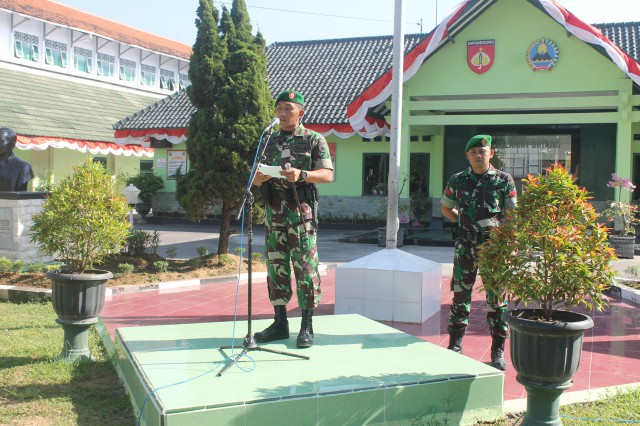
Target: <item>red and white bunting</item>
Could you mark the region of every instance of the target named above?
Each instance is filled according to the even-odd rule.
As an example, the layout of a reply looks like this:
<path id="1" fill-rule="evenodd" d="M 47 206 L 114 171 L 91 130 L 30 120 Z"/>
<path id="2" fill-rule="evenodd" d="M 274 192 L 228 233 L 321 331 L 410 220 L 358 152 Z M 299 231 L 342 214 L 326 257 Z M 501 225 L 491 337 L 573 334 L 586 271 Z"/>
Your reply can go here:
<path id="1" fill-rule="evenodd" d="M 129 145 L 123 146 L 117 145 L 111 142 L 98 142 L 72 139 L 66 138 L 44 137 L 30 137 L 18 135 L 16 145 L 17 148 L 23 150 L 32 150 L 41 151 L 50 148 L 61 148 L 74 150 L 83 153 L 89 153 L 95 155 L 108 155 L 106 154 L 141 157 L 143 156 L 151 158 L 154 156 L 154 149 L 137 145 Z"/>
<path id="2" fill-rule="evenodd" d="M 584 41 L 590 44 L 602 47 L 613 62 L 631 79 L 637 84 L 640 84 L 640 64 L 622 50 L 602 34 L 600 30 L 586 23 L 565 9 L 557 2 L 553 0 L 538 0 L 550 16 L 566 28 L 572 34 Z"/>
<path id="3" fill-rule="evenodd" d="M 380 120 L 371 120 L 367 115 L 368 109 L 377 106 L 386 100 L 391 94 L 392 69 L 390 69 L 370 86 L 355 100 L 347 108 L 347 113 L 351 126 L 364 136 L 371 137 L 383 133 L 384 128 L 387 132 L 389 127 L 386 122 L 380 127 Z M 410 79 L 419 69 L 423 62 L 440 44 L 447 36 L 449 27 L 454 23 L 466 5 L 470 0 L 466 0 L 455 6 L 450 14 L 440 23 L 438 27 L 404 57 L 404 70 L 403 81 Z"/>
<path id="4" fill-rule="evenodd" d="M 134 129 L 119 130 L 115 131 L 114 138 L 115 143 L 119 145 L 140 145 L 146 147 L 150 147 L 150 139 L 154 138 L 158 140 L 166 140 L 175 145 L 185 141 L 187 138 L 187 128 L 180 128 L 176 129 L 150 129 L 132 130 Z"/>
<path id="5" fill-rule="evenodd" d="M 536 0 L 551 17 L 559 23 L 569 32 L 585 42 L 603 48 L 611 60 L 636 84 L 640 84 L 640 64 L 607 38 L 596 28 L 584 22 L 565 9 L 556 0 Z M 370 86 L 347 107 L 347 115 L 352 127 L 362 134 L 371 135 L 382 133 L 368 120 L 367 113 L 370 108 L 377 106 L 386 100 L 391 94 L 392 72 L 390 68 L 386 73 Z M 404 81 L 406 81 L 415 75 L 425 59 L 444 41 L 451 25 L 455 22 L 470 0 L 465 0 L 456 6 L 453 10 L 438 26 L 433 32 L 405 56 Z"/>

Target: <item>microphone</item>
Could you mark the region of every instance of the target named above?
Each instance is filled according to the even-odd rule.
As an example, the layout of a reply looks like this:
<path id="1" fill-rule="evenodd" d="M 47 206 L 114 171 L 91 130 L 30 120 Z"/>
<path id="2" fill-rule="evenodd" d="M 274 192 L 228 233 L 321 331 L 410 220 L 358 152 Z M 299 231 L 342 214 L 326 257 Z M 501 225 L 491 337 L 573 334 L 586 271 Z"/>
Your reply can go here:
<path id="1" fill-rule="evenodd" d="M 279 124 L 280 120 L 279 118 L 274 118 L 272 122 L 264 129 L 263 133 L 270 132 L 273 128 Z"/>

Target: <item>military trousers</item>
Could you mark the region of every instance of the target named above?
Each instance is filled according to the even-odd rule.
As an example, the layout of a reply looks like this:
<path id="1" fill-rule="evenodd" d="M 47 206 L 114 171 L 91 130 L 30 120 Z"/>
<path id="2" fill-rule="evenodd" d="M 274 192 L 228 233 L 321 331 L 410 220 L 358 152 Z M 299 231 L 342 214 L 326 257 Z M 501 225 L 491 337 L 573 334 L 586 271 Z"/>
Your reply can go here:
<path id="1" fill-rule="evenodd" d="M 450 310 L 448 330 L 450 334 L 464 334 L 469 322 L 472 294 L 478 271 L 478 244 L 465 239 L 456 239 L 455 244 L 455 250 L 451 288 L 454 294 Z M 485 289 L 487 308 L 487 320 L 492 336 L 503 337 L 508 337 L 508 324 L 502 319 L 502 315 L 506 310 L 507 306 L 505 298 Z"/>
<path id="2" fill-rule="evenodd" d="M 317 236 L 313 221 L 312 211 L 309 205 L 305 202 L 301 203 L 302 210 L 287 203 L 282 203 L 279 210 L 273 209 L 270 205 L 266 205 L 265 238 L 265 253 L 268 274 L 267 281 L 270 300 L 274 306 L 287 304 L 292 299 L 291 270 L 292 266 L 296 285 L 296 294 L 299 307 L 304 310 L 316 308 L 321 299 L 320 278 L 318 270 L 319 261 L 316 242 Z"/>

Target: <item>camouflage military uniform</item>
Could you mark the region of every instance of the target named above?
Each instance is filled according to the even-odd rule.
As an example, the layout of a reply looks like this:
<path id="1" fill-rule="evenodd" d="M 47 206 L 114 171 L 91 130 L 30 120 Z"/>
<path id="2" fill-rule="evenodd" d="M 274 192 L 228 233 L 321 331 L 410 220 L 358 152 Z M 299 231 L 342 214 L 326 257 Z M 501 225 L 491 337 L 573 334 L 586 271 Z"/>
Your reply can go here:
<path id="1" fill-rule="evenodd" d="M 269 297 L 274 306 L 287 304 L 292 297 L 291 280 L 291 263 L 295 274 L 298 304 L 302 310 L 314 309 L 321 299 L 320 278 L 318 271 L 318 256 L 316 243 L 317 231 L 317 192 L 314 184 L 303 182 L 289 183 L 283 179 L 273 178 L 263 184 L 266 201 L 265 244 L 265 255 L 267 260 Z M 265 150 L 265 164 L 285 168 L 288 163 L 293 168 L 304 170 L 333 169 L 327 142 L 321 135 L 300 125 L 292 134 L 280 131 L 271 138 Z M 292 189 L 293 185 L 297 187 L 299 206 Z"/>
<path id="2" fill-rule="evenodd" d="M 491 167 L 484 175 L 476 175 L 471 168 L 452 176 L 447 184 L 441 202 L 444 207 L 458 209 L 458 236 L 455 241 L 454 267 L 451 288 L 454 293 L 449 319 L 449 332 L 464 334 L 469 320 L 472 292 L 478 271 L 477 258 L 477 248 L 484 241 L 490 229 L 499 225 L 505 218 L 505 210 L 516 206 L 516 191 L 513 178 L 508 174 Z M 501 317 L 506 309 L 506 303 L 500 296 L 487 291 L 486 298 L 488 308 L 487 319 L 492 336 L 507 337 L 508 327 Z"/>

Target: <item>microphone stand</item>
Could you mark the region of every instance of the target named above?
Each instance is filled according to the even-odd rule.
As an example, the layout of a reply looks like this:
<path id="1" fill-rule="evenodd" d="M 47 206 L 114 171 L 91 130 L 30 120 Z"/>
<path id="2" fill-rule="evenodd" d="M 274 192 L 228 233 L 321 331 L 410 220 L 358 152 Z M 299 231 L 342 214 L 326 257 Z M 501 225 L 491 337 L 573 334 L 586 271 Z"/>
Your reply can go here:
<path id="1" fill-rule="evenodd" d="M 248 277 L 247 298 L 248 296 L 247 335 L 243 338 L 242 351 L 238 354 L 230 358 L 226 356 L 224 349 L 233 349 L 235 346 L 225 346 L 218 348 L 229 360 L 221 370 L 217 374 L 218 378 L 240 359 L 250 351 L 259 351 L 272 353 L 294 357 L 302 359 L 310 359 L 310 357 L 303 355 L 266 348 L 257 345 L 252 332 L 252 253 L 253 241 L 252 218 L 252 213 L 254 197 L 251 191 L 251 186 L 258 167 L 254 164 L 244 196 L 242 206 L 238 215 L 238 220 L 245 210 L 245 203 L 247 207 L 246 213 L 248 224 L 247 228 L 248 242 L 248 248 L 247 252 L 248 262 L 248 267 L 247 271 Z M 259 155 L 255 158 L 261 159 L 271 136 L 271 129 L 269 129 L 263 144 L 258 146 Z"/>

